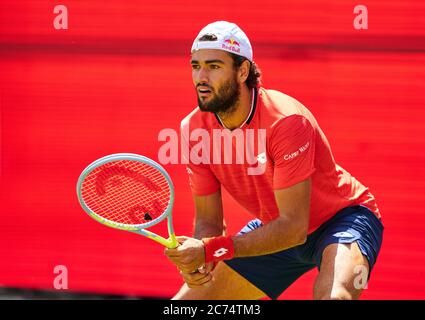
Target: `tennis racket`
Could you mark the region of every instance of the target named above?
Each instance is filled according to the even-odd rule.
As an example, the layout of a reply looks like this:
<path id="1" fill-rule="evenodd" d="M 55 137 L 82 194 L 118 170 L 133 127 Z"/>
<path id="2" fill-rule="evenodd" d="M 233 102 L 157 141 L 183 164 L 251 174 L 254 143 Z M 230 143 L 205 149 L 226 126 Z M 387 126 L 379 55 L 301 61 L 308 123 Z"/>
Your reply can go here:
<path id="1" fill-rule="evenodd" d="M 178 246 L 172 223 L 172 211 L 174 199 L 174 190 L 172 182 L 167 172 L 156 162 L 146 157 L 140 155 L 127 153 L 120 153 L 106 156 L 95 161 L 84 169 L 77 182 L 77 195 L 82 208 L 95 220 L 107 226 L 143 235 L 169 248 L 174 248 Z M 146 229 L 159 223 L 167 218 L 168 231 L 169 237 L 167 239 Z"/>

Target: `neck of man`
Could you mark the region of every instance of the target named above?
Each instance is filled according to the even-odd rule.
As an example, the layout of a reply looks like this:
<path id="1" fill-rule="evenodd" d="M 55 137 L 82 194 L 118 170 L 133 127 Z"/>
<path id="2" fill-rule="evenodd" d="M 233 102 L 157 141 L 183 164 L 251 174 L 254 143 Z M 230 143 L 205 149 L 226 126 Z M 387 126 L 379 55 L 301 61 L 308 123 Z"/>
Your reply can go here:
<path id="1" fill-rule="evenodd" d="M 230 130 L 233 130 L 240 127 L 247 119 L 251 110 L 253 97 L 252 94 L 252 89 L 249 89 L 245 84 L 241 86 L 240 97 L 236 105 L 232 107 L 229 111 L 217 113 L 224 127 Z"/>

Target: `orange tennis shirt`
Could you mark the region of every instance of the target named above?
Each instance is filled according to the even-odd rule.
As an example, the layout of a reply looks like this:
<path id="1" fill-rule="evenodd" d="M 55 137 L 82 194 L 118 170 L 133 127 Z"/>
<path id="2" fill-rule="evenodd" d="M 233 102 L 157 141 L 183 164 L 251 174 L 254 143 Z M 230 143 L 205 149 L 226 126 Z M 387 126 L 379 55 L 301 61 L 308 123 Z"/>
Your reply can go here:
<path id="1" fill-rule="evenodd" d="M 366 187 L 335 162 L 328 140 L 310 111 L 294 98 L 277 91 L 260 88 L 255 90 L 249 116 L 240 128 L 231 131 L 224 128 L 218 116 L 213 113 L 200 111 L 198 107 L 181 121 L 182 150 L 184 161 L 187 165 L 190 186 L 194 195 L 207 195 L 218 191 L 222 185 L 237 202 L 265 224 L 278 217 L 279 212 L 274 195 L 274 190 L 290 187 L 310 177 L 312 182 L 309 229 L 308 233 L 312 232 L 343 208 L 354 205 L 365 205 L 379 218 L 381 217 L 374 197 Z"/>

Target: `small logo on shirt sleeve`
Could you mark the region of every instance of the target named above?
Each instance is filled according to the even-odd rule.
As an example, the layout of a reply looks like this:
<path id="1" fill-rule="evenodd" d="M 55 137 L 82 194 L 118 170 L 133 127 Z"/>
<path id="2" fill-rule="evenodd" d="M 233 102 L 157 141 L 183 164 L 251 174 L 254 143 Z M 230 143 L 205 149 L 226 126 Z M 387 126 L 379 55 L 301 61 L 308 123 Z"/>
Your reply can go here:
<path id="1" fill-rule="evenodd" d="M 310 144 L 310 142 L 308 142 L 304 144 L 304 145 L 300 147 L 295 151 L 289 154 L 285 154 L 284 156 L 284 160 L 290 160 L 294 158 L 299 156 L 300 154 L 304 152 L 309 148 Z"/>

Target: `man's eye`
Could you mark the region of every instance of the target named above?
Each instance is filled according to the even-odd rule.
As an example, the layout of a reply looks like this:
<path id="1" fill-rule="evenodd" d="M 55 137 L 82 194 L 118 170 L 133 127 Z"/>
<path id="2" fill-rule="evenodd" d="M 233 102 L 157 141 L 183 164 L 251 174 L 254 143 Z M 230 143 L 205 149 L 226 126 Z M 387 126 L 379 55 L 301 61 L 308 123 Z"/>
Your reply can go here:
<path id="1" fill-rule="evenodd" d="M 216 69 L 221 68 L 217 65 L 213 65 L 215 64 L 211 65 L 212 70 L 213 69 Z"/>
<path id="2" fill-rule="evenodd" d="M 192 69 L 195 70 L 199 69 L 199 65 L 192 65 Z"/>

